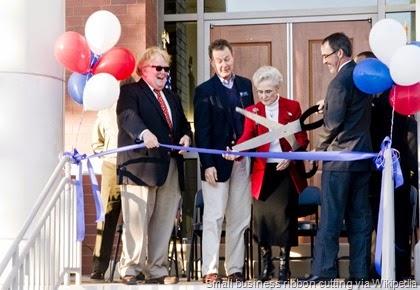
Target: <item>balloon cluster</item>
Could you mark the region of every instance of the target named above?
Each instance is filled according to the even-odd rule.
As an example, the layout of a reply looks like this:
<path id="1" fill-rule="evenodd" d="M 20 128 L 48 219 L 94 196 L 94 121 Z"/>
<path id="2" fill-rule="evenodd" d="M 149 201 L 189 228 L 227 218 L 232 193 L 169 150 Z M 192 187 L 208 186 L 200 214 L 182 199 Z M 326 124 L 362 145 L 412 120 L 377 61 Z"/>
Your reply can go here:
<path id="1" fill-rule="evenodd" d="M 406 30 L 400 23 L 392 19 L 384 19 L 379 21 L 372 27 L 369 37 L 369 43 L 372 51 L 378 59 L 369 58 L 364 60 L 357 64 L 353 74 L 353 78 L 356 86 L 362 91 L 369 94 L 378 94 L 390 89 L 389 102 L 398 113 L 406 115 L 413 114 L 420 110 L 420 42 L 414 42 L 407 44 Z"/>
<path id="2" fill-rule="evenodd" d="M 71 98 L 77 103 L 83 105 L 84 109 L 96 111 L 112 106 L 118 98 L 119 94 L 119 81 L 130 77 L 135 67 L 135 59 L 132 53 L 128 49 L 121 47 L 114 47 L 121 35 L 121 25 L 117 17 L 111 12 L 104 10 L 99 10 L 90 15 L 85 25 L 85 37 L 76 32 L 70 31 L 63 33 L 57 40 L 55 44 L 55 58 L 68 69 L 73 72 L 70 77 L 67 84 L 68 92 Z"/>

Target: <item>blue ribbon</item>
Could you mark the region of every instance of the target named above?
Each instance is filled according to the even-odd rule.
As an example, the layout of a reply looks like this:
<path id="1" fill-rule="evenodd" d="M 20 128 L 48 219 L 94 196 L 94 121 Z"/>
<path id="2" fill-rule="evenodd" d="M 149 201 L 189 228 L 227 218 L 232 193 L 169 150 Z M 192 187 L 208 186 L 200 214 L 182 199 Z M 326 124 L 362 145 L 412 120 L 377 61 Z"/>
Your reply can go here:
<path id="1" fill-rule="evenodd" d="M 393 171 L 394 187 L 397 188 L 404 183 L 404 179 L 402 173 L 401 167 L 399 161 L 399 152 L 395 149 L 391 148 L 392 143 L 391 139 L 387 135 L 384 139 L 381 145 L 381 149 L 375 160 L 375 165 L 378 170 L 383 170 L 385 164 L 384 153 L 386 149 L 391 149 L 392 157 L 392 165 Z M 379 213 L 378 218 L 377 233 L 375 253 L 375 269 L 378 274 L 381 275 L 382 244 L 383 236 L 383 214 L 384 216 L 383 207 L 383 192 L 384 188 L 381 188 L 380 199 Z"/>
<path id="2" fill-rule="evenodd" d="M 398 150 L 392 148 L 391 149 L 392 142 L 389 136 L 385 137 L 381 145 L 381 149 L 375 160 L 375 163 L 377 170 L 383 170 L 384 166 L 384 156 L 383 156 L 385 149 L 390 148 L 392 151 L 393 173 L 394 185 L 395 188 L 397 188 L 404 184 L 404 180 L 399 160 L 399 154 Z"/>
<path id="3" fill-rule="evenodd" d="M 82 160 L 87 160 L 87 165 L 92 187 L 92 196 L 94 200 L 96 213 L 96 222 L 104 221 L 105 216 L 104 209 L 100 195 L 99 185 L 90 160 L 91 157 L 87 157 L 86 154 L 80 154 L 75 148 L 73 152 L 74 153 L 66 152 L 65 151 L 64 156 L 71 157 L 72 163 L 78 165 L 78 173 L 76 176 L 75 186 L 76 190 L 77 218 L 77 241 L 83 241 L 85 236 L 84 204 L 83 179 L 83 171 Z"/>
<path id="4" fill-rule="evenodd" d="M 333 161 L 352 161 L 372 158 L 378 156 L 374 153 L 356 152 L 337 152 L 332 151 L 310 152 L 235 152 L 222 150 L 191 147 L 186 147 L 174 145 L 160 144 L 161 147 L 177 151 L 182 150 L 190 152 L 221 155 L 222 154 L 229 154 L 247 157 L 272 158 L 277 158 L 293 160 L 310 160 Z M 80 155 L 75 148 L 73 153 L 66 152 L 65 155 L 71 157 L 74 164 L 79 165 L 79 174 L 76 179 L 77 205 L 77 236 L 79 241 L 84 240 L 84 206 L 83 195 L 82 172 L 82 160 L 86 159 L 89 175 L 91 180 L 93 195 L 96 211 L 96 221 L 104 221 L 104 212 L 102 203 L 100 197 L 100 192 L 97 180 L 91 164 L 90 159 L 100 157 L 107 155 L 130 150 L 145 148 L 145 144 L 141 143 L 112 149 L 88 156 L 86 154 Z"/>

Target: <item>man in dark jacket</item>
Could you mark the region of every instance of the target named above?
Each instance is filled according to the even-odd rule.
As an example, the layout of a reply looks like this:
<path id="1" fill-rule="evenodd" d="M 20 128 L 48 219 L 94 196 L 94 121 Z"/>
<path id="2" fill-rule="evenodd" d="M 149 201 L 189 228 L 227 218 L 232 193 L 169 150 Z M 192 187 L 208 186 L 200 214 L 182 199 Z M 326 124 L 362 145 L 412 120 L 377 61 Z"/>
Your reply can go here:
<path id="1" fill-rule="evenodd" d="M 142 271 L 146 276 L 146 283 L 157 283 L 164 284 L 177 283 L 175 277 L 168 277 L 168 246 L 180 198 L 180 190 L 183 178 L 183 158 L 178 152 L 172 151 L 159 147 L 159 143 L 189 146 L 192 134 L 189 125 L 182 108 L 180 98 L 164 88 L 169 72 L 170 57 L 165 50 L 155 47 L 146 50 L 141 57 L 138 64 L 137 71 L 141 79 L 136 83 L 122 86 L 117 106 L 118 131 L 118 147 L 144 142 L 146 148 L 122 152 L 117 155 L 118 172 L 123 189 L 121 197 L 124 224 L 122 240 L 123 248 L 120 264 L 120 273 L 123 278 L 123 282 L 127 284 L 135 284 L 137 275 Z"/>
<path id="2" fill-rule="evenodd" d="M 312 274 L 309 280 L 316 281 L 333 279 L 337 277 L 337 264 L 336 260 L 339 249 L 339 236 L 345 218 L 350 246 L 350 280 L 363 280 L 369 277 L 371 226 L 371 211 L 368 198 L 369 188 L 370 166 L 371 160 L 362 160 L 360 161 L 325 161 L 323 165 L 321 185 L 322 186 L 320 227 L 316 238 L 314 260 L 312 266 Z M 369 130 L 370 126 L 370 98 L 355 87 L 352 76 L 355 64 L 352 60 L 352 46 L 349 38 L 344 33 L 334 33 L 323 40 L 321 47 L 321 55 L 330 72 L 337 75 L 329 84 L 324 102 L 324 132 L 317 150 L 328 151 L 355 151 L 368 152 L 372 150 Z"/>
<path id="3" fill-rule="evenodd" d="M 204 203 L 203 232 L 203 263 L 202 270 L 204 283 L 211 283 L 221 279 L 218 274 L 219 252 L 220 239 L 224 217 L 226 216 L 226 259 L 225 266 L 229 281 L 243 281 L 242 271 L 244 260 L 244 232 L 249 225 L 251 209 L 251 197 L 249 185 L 249 171 L 246 165 L 248 159 L 244 158 L 239 162 L 228 161 L 219 155 L 200 154 L 202 184 Z M 235 107 L 245 108 L 253 103 L 252 85 L 250 80 L 234 74 L 233 69 L 234 62 L 231 45 L 225 39 L 217 39 L 209 47 L 209 56 L 216 75 L 196 88 L 194 100 L 194 111 L 196 143 L 198 147 L 225 150 L 228 146 L 232 146 L 241 135 L 243 130 L 243 116 L 235 111 Z"/>

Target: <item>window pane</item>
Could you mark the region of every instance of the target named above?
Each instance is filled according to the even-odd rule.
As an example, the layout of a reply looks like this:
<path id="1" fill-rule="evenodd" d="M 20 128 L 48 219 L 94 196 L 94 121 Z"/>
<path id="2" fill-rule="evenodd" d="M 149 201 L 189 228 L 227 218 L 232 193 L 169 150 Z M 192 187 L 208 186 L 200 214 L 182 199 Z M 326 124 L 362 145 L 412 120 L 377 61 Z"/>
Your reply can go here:
<path id="1" fill-rule="evenodd" d="M 165 30 L 168 32 L 170 41 L 167 47 L 169 53 L 172 57 L 171 73 L 172 87 L 182 99 L 182 104 L 188 121 L 193 122 L 193 97 L 196 84 L 197 68 L 197 26 L 195 22 L 171 22 L 169 23 L 165 23 Z"/>
<path id="2" fill-rule="evenodd" d="M 164 3 L 164 13 L 167 14 L 173 14 L 192 13 L 196 13 L 197 11 L 197 5 L 196 0 L 165 0 Z"/>
<path id="3" fill-rule="evenodd" d="M 416 24 L 415 19 L 415 12 L 401 12 L 397 13 L 388 13 L 386 14 L 386 18 L 391 18 L 396 20 L 400 22 L 405 28 L 407 32 L 407 37 L 408 41 L 414 41 L 416 38 L 416 33 L 415 28 Z"/>
<path id="4" fill-rule="evenodd" d="M 350 7 L 373 6 L 377 4 L 377 0 L 348 0 L 350 1 L 334 0 L 329 1 L 321 0 L 313 0 L 309 1 L 305 0 L 296 0 L 292 1 L 288 0 L 257 0 L 259 1 L 251 0 L 205 0 L 205 12 L 235 12 L 258 11 L 283 10 L 296 9 L 306 9 L 329 8 Z"/>
<path id="5" fill-rule="evenodd" d="M 416 2 L 416 0 L 386 0 L 386 4 L 411 4 L 415 4 Z"/>

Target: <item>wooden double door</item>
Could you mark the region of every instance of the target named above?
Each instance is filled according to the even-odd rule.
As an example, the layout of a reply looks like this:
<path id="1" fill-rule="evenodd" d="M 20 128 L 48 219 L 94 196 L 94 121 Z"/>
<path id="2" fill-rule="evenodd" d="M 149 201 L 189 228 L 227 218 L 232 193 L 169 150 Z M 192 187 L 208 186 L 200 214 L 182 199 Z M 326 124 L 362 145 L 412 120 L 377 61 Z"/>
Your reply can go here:
<path id="1" fill-rule="evenodd" d="M 306 23 L 279 24 L 234 25 L 224 26 L 211 25 L 210 41 L 220 38 L 228 39 L 233 46 L 235 62 L 235 72 L 240 75 L 251 78 L 256 69 L 263 65 L 271 65 L 277 67 L 282 74 L 284 80 L 280 90 L 282 96 L 289 97 L 300 102 L 303 111 L 324 97 L 329 83 L 333 77 L 322 62 L 320 48 L 322 40 L 327 36 L 336 32 L 343 32 L 351 38 L 353 45 L 353 53 L 356 54 L 362 51 L 369 50 L 369 34 L 371 27 L 371 21 L 367 20 Z M 318 130 L 309 131 L 311 149 L 317 144 L 319 134 Z M 311 180 L 311 184 L 320 185 L 320 175 L 319 173 Z"/>

